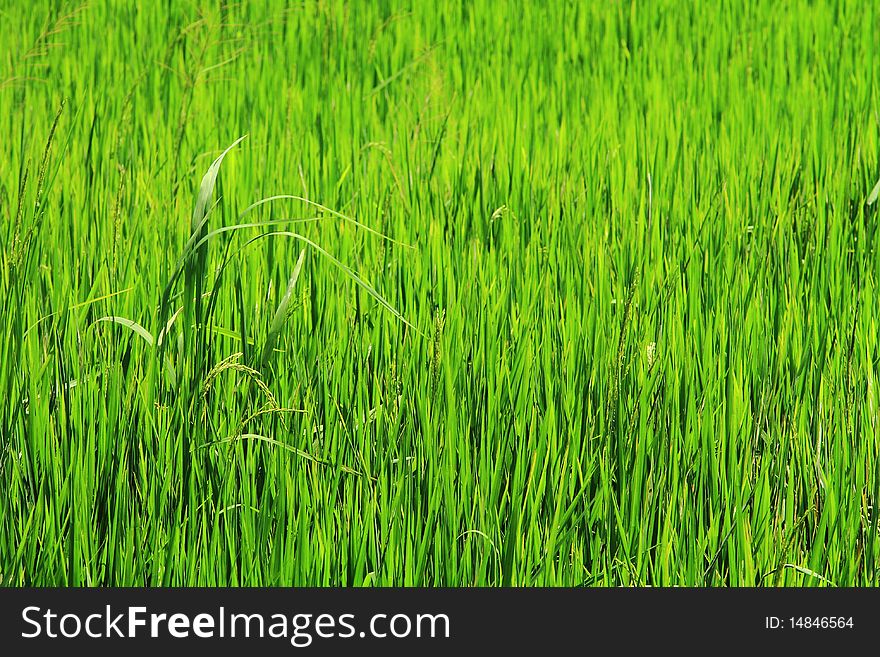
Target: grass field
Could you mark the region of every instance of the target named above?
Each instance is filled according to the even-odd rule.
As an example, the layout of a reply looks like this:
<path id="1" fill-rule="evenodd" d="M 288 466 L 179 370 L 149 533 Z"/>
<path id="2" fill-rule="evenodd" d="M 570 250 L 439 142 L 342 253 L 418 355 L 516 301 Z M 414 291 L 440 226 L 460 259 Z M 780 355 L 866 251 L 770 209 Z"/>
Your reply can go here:
<path id="1" fill-rule="evenodd" d="M 868 3 L 844 0 L 601 2 L 340 3 L 94 2 L 84 5 L 0 0 L 0 293 L 0 585 L 874 585 L 878 579 L 878 435 L 877 206 L 870 194 L 878 176 L 880 13 Z"/>

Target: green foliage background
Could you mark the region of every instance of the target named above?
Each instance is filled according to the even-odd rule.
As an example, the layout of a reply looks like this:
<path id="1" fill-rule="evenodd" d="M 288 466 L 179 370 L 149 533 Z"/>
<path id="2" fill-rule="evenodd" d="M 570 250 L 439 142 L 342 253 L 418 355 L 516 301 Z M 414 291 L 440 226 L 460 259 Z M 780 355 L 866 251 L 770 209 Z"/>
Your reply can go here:
<path id="1" fill-rule="evenodd" d="M 0 2 L 0 288 L 0 583 L 7 585 L 871 585 L 878 575 L 877 207 L 865 203 L 878 175 L 877 63 L 880 16 L 870 2 L 828 1 L 476 2 L 92 2 L 85 6 L 4 0 Z M 198 183 L 220 151 L 246 134 L 223 162 L 204 226 L 192 224 Z M 217 233 L 193 250 L 187 240 L 244 223 L 260 225 Z M 250 204 L 280 193 L 311 200 L 276 199 L 241 215 Z"/>

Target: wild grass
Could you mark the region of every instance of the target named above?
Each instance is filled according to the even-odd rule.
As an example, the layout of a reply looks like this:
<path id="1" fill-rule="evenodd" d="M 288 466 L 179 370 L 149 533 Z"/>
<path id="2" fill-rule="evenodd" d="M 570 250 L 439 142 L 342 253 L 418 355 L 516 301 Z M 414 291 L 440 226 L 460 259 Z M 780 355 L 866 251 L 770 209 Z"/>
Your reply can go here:
<path id="1" fill-rule="evenodd" d="M 729 2 L 329 2 L 221 4 L 182 0 L 168 3 L 0 3 L 0 253 L 0 582 L 4 585 L 877 585 L 878 576 L 878 327 L 876 318 L 879 11 L 851 0 Z"/>

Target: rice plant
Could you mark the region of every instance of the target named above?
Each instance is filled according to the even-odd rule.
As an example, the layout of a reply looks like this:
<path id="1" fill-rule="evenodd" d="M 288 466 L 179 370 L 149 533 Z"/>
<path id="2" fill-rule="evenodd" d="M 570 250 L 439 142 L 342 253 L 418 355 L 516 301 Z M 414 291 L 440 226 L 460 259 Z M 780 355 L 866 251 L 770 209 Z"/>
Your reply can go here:
<path id="1" fill-rule="evenodd" d="M 163 3 L 0 2 L 0 305 L 0 585 L 606 586 L 611 585 L 861 586 L 878 584 L 878 330 L 875 317 L 878 205 L 877 8 L 848 0 L 580 2 L 385 2 L 217 3 L 179 0 Z"/>

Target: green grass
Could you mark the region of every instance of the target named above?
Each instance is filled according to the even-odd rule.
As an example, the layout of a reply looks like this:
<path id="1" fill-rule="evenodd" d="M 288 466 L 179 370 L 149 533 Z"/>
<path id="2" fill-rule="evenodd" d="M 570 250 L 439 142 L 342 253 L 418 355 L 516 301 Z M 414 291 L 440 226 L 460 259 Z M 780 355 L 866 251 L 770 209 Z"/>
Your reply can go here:
<path id="1" fill-rule="evenodd" d="M 880 171 L 879 11 L 869 3 L 849 1 L 468 2 L 346 3 L 93 2 L 84 6 L 2 1 L 0 51 L 0 585 L 874 585 L 878 578 L 878 438 L 877 205 L 867 203 Z M 223 150 L 246 134 L 210 175 L 202 178 Z"/>

